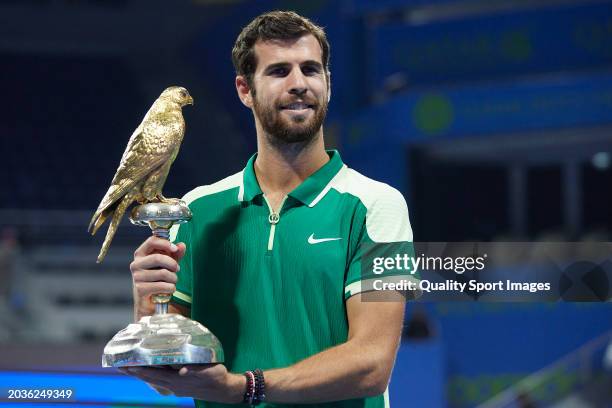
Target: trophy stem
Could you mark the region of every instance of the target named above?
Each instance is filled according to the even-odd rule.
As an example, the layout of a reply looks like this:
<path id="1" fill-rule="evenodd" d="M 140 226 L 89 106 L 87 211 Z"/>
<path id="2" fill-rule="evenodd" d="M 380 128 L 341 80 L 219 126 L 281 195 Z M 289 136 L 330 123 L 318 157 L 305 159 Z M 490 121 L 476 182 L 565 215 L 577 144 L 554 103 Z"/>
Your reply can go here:
<path id="1" fill-rule="evenodd" d="M 155 303 L 155 315 L 160 315 L 169 313 L 168 312 L 168 303 Z"/>
<path id="2" fill-rule="evenodd" d="M 168 313 L 168 304 L 170 300 L 171 296 L 170 294 L 157 294 L 152 296 L 152 299 L 155 306 L 155 315 L 162 315 Z M 153 235 L 162 239 L 169 240 L 170 238 L 169 228 L 156 226 L 152 230 Z"/>
<path id="3" fill-rule="evenodd" d="M 152 230 L 153 235 L 160 238 L 168 240 L 170 239 L 170 233 L 168 228 L 157 227 Z"/>

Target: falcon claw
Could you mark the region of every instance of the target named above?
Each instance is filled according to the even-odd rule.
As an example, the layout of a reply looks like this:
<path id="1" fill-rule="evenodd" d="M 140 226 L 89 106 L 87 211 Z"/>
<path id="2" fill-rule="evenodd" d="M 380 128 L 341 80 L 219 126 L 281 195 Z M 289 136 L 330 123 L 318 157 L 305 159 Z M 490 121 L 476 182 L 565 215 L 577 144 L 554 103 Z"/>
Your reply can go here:
<path id="1" fill-rule="evenodd" d="M 176 198 L 166 198 L 162 196 L 161 197 L 157 197 L 160 203 L 169 204 L 180 204 L 181 200 Z"/>

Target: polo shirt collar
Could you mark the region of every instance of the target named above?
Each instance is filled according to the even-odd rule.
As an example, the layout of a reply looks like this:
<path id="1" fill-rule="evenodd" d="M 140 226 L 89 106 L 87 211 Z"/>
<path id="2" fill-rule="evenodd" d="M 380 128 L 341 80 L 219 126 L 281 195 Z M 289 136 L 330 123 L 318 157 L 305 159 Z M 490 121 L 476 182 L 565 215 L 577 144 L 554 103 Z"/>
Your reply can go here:
<path id="1" fill-rule="evenodd" d="M 327 153 L 331 159 L 328 162 L 306 179 L 302 183 L 289 193 L 289 196 L 311 207 L 317 198 L 323 193 L 326 187 L 335 175 L 341 170 L 344 165 L 341 159 L 339 152 L 335 150 L 328 150 Z M 250 201 L 259 195 L 263 193 L 260 187 L 255 174 L 254 165 L 257 156 L 256 152 L 249 160 L 243 172 L 243 183 L 239 198 L 242 201 Z"/>
<path id="2" fill-rule="evenodd" d="M 263 193 L 260 187 L 256 178 L 254 167 L 254 163 L 258 154 L 256 152 L 248 161 L 246 166 L 243 172 L 243 182 L 239 196 L 240 201 L 250 201 L 257 196 Z"/>

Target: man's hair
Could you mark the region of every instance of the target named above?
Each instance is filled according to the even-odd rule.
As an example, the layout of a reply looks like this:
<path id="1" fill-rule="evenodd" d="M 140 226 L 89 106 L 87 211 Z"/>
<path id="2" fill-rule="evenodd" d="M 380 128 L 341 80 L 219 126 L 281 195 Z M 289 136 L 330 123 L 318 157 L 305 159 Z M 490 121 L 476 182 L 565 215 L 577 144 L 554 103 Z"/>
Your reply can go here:
<path id="1" fill-rule="evenodd" d="M 322 51 L 322 63 L 329 83 L 329 69 L 330 47 L 323 29 L 305 18 L 292 11 L 272 11 L 258 16 L 246 26 L 242 30 L 237 39 L 232 50 L 232 61 L 237 74 L 245 77 L 249 86 L 253 89 L 252 79 L 257 66 L 257 61 L 254 49 L 255 43 L 260 40 L 264 41 L 275 40 L 291 40 L 300 38 L 304 35 L 311 34 L 317 39 Z"/>

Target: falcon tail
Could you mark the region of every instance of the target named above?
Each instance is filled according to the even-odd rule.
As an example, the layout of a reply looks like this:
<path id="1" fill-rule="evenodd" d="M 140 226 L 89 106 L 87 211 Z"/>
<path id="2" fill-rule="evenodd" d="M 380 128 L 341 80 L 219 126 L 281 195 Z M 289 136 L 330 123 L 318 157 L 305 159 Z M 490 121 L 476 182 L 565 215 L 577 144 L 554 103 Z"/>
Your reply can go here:
<path id="1" fill-rule="evenodd" d="M 129 193 L 121 200 L 114 210 L 112 208 L 104 211 L 95 222 L 92 234 L 102 225 L 107 217 L 112 213 L 112 218 L 104 241 L 100 252 L 97 259 L 97 263 L 101 263 L 105 257 L 121 220 L 126 210 L 134 200 L 134 193 Z M 94 219 L 90 225 L 90 226 L 94 223 Z"/>
<path id="2" fill-rule="evenodd" d="M 114 211 L 115 207 L 110 208 L 106 209 L 100 213 L 96 212 L 92 218 L 88 227 L 88 231 L 93 235 L 97 232 L 99 228 L 103 225 L 106 220 Z"/>

